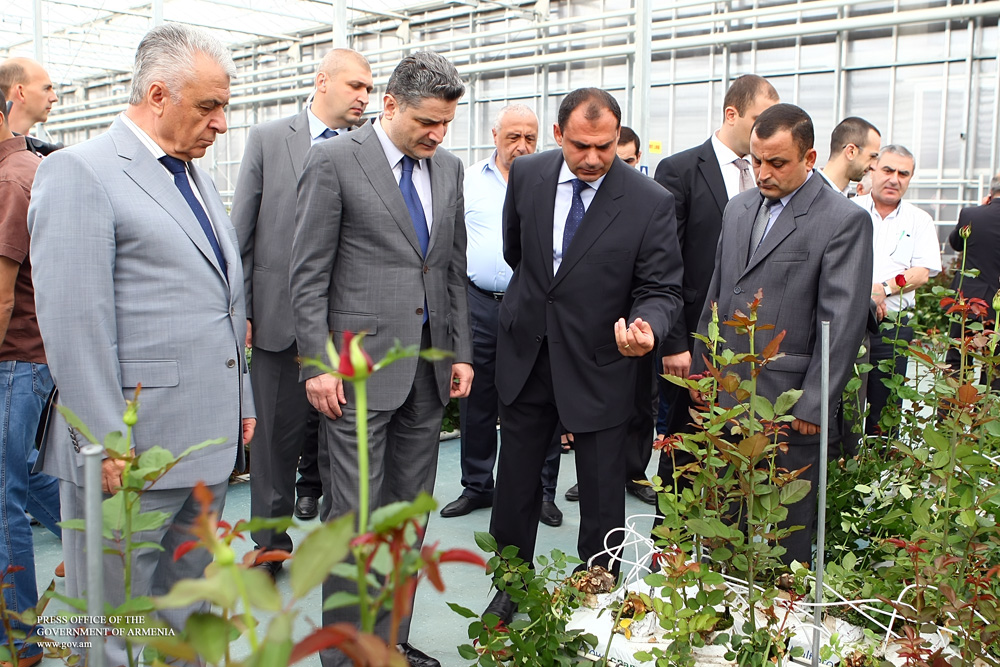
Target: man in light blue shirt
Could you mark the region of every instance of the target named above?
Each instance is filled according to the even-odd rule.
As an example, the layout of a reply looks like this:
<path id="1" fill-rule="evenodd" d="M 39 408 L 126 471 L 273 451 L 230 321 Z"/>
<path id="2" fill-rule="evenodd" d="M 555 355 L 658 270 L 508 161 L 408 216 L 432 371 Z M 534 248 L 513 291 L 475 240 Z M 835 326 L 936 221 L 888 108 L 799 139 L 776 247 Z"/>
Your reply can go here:
<path id="1" fill-rule="evenodd" d="M 464 183 L 467 243 L 468 295 L 473 338 L 474 377 L 469 397 L 460 401 L 462 495 L 441 510 L 441 516 L 447 518 L 466 515 L 472 511 L 493 506 L 494 470 L 497 453 L 498 398 L 495 383 L 496 345 L 499 309 L 512 272 L 503 256 L 502 215 L 510 166 L 515 158 L 535 151 L 538 134 L 538 121 L 533 111 L 525 105 L 514 104 L 504 107 L 498 114 L 492 132 L 496 149 L 488 158 L 473 165 L 466 171 Z M 548 525 L 559 526 L 563 517 L 554 502 L 560 452 L 557 445 L 550 453 L 543 471 L 544 504 L 540 520 Z"/>

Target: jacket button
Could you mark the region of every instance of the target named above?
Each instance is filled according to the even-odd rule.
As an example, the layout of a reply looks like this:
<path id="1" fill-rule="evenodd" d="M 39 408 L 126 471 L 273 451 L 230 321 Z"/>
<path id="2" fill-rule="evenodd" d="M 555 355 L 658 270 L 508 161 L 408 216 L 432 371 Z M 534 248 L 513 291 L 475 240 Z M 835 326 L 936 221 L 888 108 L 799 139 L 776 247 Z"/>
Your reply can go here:
<path id="1" fill-rule="evenodd" d="M 415 312 L 418 315 L 423 315 L 424 311 L 423 308 L 417 308 Z"/>
<path id="2" fill-rule="evenodd" d="M 550 297 L 547 300 L 547 301 L 549 304 L 553 304 L 554 302 L 554 298 Z"/>
<path id="3" fill-rule="evenodd" d="M 230 312 L 230 316 L 235 318 L 236 312 L 234 307 L 231 307 Z"/>
<path id="4" fill-rule="evenodd" d="M 539 343 L 542 341 L 542 337 L 540 336 L 536 336 L 535 339 L 536 342 Z"/>
<path id="5" fill-rule="evenodd" d="M 742 293 L 743 289 L 739 286 L 735 286 L 733 292 L 738 295 Z"/>
<path id="6" fill-rule="evenodd" d="M 424 267 L 423 265 L 423 273 L 425 274 L 429 273 L 429 267 L 425 265 Z"/>
<path id="7" fill-rule="evenodd" d="M 228 368 L 234 368 L 236 365 L 236 360 L 231 358 L 227 360 L 226 364 Z"/>

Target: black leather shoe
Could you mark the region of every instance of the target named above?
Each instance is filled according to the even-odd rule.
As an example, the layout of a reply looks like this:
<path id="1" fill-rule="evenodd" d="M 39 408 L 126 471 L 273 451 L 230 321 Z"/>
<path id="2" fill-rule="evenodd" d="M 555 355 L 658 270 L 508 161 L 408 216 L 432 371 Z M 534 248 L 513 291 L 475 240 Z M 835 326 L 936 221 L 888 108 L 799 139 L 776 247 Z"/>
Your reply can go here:
<path id="1" fill-rule="evenodd" d="M 272 580 L 276 580 L 278 574 L 282 569 L 283 565 L 283 561 L 263 561 L 253 565 L 253 567 L 265 572 L 270 576 Z"/>
<path id="2" fill-rule="evenodd" d="M 633 496 L 647 504 L 655 506 L 657 503 L 657 498 L 656 493 L 651 487 L 633 483 L 626 483 L 626 491 Z"/>
<path id="3" fill-rule="evenodd" d="M 542 503 L 539 521 L 549 526 L 556 527 L 560 526 L 563 521 L 563 514 L 552 501 L 543 501 Z"/>
<path id="4" fill-rule="evenodd" d="M 299 497 L 296 502 L 294 510 L 294 516 L 299 519 L 309 520 L 317 517 L 319 512 L 318 499 L 310 497 Z"/>
<path id="5" fill-rule="evenodd" d="M 579 491 L 578 484 L 575 484 L 567 490 L 565 494 L 566 500 L 573 502 L 579 502 Z"/>
<path id="6" fill-rule="evenodd" d="M 506 591 L 498 591 L 483 613 L 483 617 L 488 614 L 493 614 L 498 617 L 499 621 L 505 625 L 509 625 L 516 610 L 516 605 Z"/>
<path id="7" fill-rule="evenodd" d="M 492 498 L 474 499 L 462 495 L 457 499 L 448 504 L 440 511 L 440 515 L 445 518 L 451 518 L 466 515 L 475 510 L 485 508 L 492 507 Z"/>
<path id="8" fill-rule="evenodd" d="M 406 660 L 411 667 L 441 667 L 439 661 L 425 654 L 408 643 L 397 644 L 397 649 Z"/>

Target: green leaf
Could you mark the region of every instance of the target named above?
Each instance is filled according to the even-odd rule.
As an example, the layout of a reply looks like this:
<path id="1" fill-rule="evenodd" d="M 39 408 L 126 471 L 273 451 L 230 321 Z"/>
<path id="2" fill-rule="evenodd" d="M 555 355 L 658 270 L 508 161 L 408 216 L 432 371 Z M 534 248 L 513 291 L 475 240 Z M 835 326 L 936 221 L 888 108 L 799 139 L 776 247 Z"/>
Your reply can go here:
<path id="1" fill-rule="evenodd" d="M 456 613 L 465 618 L 477 618 L 480 616 L 469 609 L 452 602 L 445 603 Z"/>
<path id="2" fill-rule="evenodd" d="M 211 446 L 220 445 L 227 442 L 229 438 L 216 438 L 218 439 L 207 440 L 201 443 L 189 447 L 176 457 L 176 461 L 179 461 L 193 453 Z"/>
<path id="3" fill-rule="evenodd" d="M 82 421 L 71 409 L 59 404 L 55 404 L 56 408 L 71 427 L 77 431 L 87 439 L 92 444 L 99 445 L 102 443 L 97 440 L 86 425 Z"/>
<path id="4" fill-rule="evenodd" d="M 290 568 L 291 587 L 293 596 L 300 599 L 306 596 L 309 591 L 322 584 L 335 564 L 342 562 L 349 552 L 350 541 L 353 536 L 355 518 L 353 514 L 346 514 L 311 531 L 296 549 Z"/>
<path id="5" fill-rule="evenodd" d="M 85 531 L 86 527 L 86 523 L 84 519 L 64 519 L 57 524 L 64 530 L 72 530 Z"/>
<path id="6" fill-rule="evenodd" d="M 714 527 L 705 520 L 698 518 L 690 518 L 687 522 L 687 528 L 694 533 L 703 537 L 716 537 L 717 533 Z"/>
<path id="7" fill-rule="evenodd" d="M 787 414 L 802 396 L 804 390 L 798 389 L 790 389 L 779 395 L 775 402 L 774 408 L 774 412 L 779 415 Z"/>
<path id="8" fill-rule="evenodd" d="M 206 571 L 206 576 L 201 579 L 185 579 L 176 583 L 167 595 L 160 597 L 156 599 L 157 607 L 168 609 L 185 607 L 199 602 L 206 601 L 227 609 L 231 608 L 236 604 L 238 588 L 230 568 L 211 568 Z"/>
<path id="9" fill-rule="evenodd" d="M 107 451 L 119 457 L 123 457 L 129 453 L 130 445 L 121 432 L 115 431 L 107 434 L 104 440 L 104 446 Z"/>
<path id="10" fill-rule="evenodd" d="M 339 591 L 332 594 L 325 600 L 322 608 L 324 611 L 352 606 L 356 606 L 360 600 L 357 594 L 344 591 Z"/>
<path id="11" fill-rule="evenodd" d="M 415 500 L 411 502 L 399 501 L 379 508 L 372 513 L 370 522 L 373 532 L 383 533 L 400 526 L 406 521 L 413 518 L 420 518 L 436 508 L 436 501 L 427 492 L 421 492 Z"/>
<path id="12" fill-rule="evenodd" d="M 935 430 L 932 424 L 928 424 L 924 428 L 922 433 L 925 441 L 928 445 L 938 450 L 950 450 L 950 444 L 948 438 Z"/>
<path id="13" fill-rule="evenodd" d="M 757 395 L 752 398 L 752 405 L 754 410 L 760 417 L 762 419 L 770 421 L 774 419 L 775 411 L 772 405 L 768 399 L 761 395 Z"/>
<path id="14" fill-rule="evenodd" d="M 223 658 L 227 645 L 239 637 L 239 631 L 227 620 L 213 614 L 200 612 L 190 615 L 185 624 L 185 628 L 188 639 L 198 654 L 210 663 L 217 663 Z"/>
<path id="15" fill-rule="evenodd" d="M 169 513 L 156 511 L 139 512 L 137 507 L 132 519 L 132 524 L 131 529 L 134 537 L 136 533 L 156 529 L 162 526 L 171 516 Z"/>
<path id="16" fill-rule="evenodd" d="M 481 550 L 487 553 L 494 553 L 498 551 L 498 546 L 496 540 L 489 532 L 483 531 L 476 531 L 474 534 L 474 538 L 477 545 Z"/>
<path id="17" fill-rule="evenodd" d="M 260 568 L 238 568 L 238 576 L 242 577 L 246 590 L 247 598 L 252 608 L 275 612 L 282 608 L 281 596 L 272 578 Z"/>

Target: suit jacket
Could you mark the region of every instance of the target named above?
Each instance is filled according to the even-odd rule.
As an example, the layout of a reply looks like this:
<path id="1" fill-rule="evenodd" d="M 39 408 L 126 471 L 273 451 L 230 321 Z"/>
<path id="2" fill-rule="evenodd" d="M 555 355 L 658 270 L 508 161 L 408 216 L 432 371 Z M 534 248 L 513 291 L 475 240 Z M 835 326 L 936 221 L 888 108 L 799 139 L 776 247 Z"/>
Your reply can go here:
<path id="1" fill-rule="evenodd" d="M 311 141 L 306 109 L 296 115 L 268 122 L 250 129 L 235 191 L 231 215 L 239 240 L 243 264 L 247 317 L 253 321 L 253 346 L 274 352 L 285 350 L 295 342 L 295 333 L 289 289 L 289 267 L 296 201 L 296 188 Z"/>
<path id="2" fill-rule="evenodd" d="M 1000 197 L 994 197 L 988 205 L 965 208 L 960 212 L 958 222 L 949 237 L 950 246 L 961 253 L 963 249 L 963 240 L 959 234 L 960 229 L 967 225 L 971 226 L 971 233 L 965 246 L 965 269 L 978 269 L 980 273 L 976 278 L 962 277 L 957 272 L 951 284 L 952 289 L 958 289 L 960 278 L 962 292 L 967 297 L 976 297 L 985 300 L 991 309 L 989 317 L 996 319 L 996 313 L 992 308 L 992 301 L 1000 286 L 1000 218 Z"/>
<path id="3" fill-rule="evenodd" d="M 502 403 L 511 404 L 523 389 L 545 338 L 551 361 L 555 398 L 561 421 L 568 431 L 591 432 L 623 424 L 633 410 L 639 360 L 620 355 L 614 337 L 614 324 L 620 317 L 631 323 L 637 316 L 650 323 L 657 340 L 664 336 L 680 313 L 680 268 L 672 196 L 639 172 L 616 159 L 598 190 L 555 275 L 553 271 L 553 215 L 558 178 L 563 159 L 561 149 L 517 158 L 510 173 L 504 211 L 504 255 L 514 272 L 499 311 L 496 381 Z"/>
<path id="4" fill-rule="evenodd" d="M 717 302 L 720 321 L 728 320 L 737 309 L 745 311 L 759 288 L 764 292 L 757 319 L 763 324 L 773 324 L 775 329 L 756 332 L 755 350 L 762 350 L 778 332 L 787 331 L 779 349 L 784 356 L 768 364 L 758 378 L 758 392 L 773 402 L 782 392 L 796 387 L 805 391 L 792 411 L 795 417 L 818 425 L 820 421 L 821 321 L 828 320 L 831 326 L 829 407 L 832 422 L 862 339 L 870 297 L 873 255 L 871 222 L 867 213 L 827 186 L 815 173 L 787 203 L 748 264 L 746 259 L 752 226 L 763 199 L 758 189 L 749 190 L 732 199 L 726 209 L 710 289 L 697 331 L 707 334 L 712 302 Z M 736 335 L 730 327 L 720 326 L 725 346 L 739 353 L 749 352 L 749 341 L 746 335 Z M 695 351 L 691 372 L 704 371 L 705 346 L 698 342 Z M 808 438 L 790 430 L 790 442 L 815 442 L 819 436 Z M 744 379 L 749 377 L 748 367 L 737 370 Z"/>
<path id="5" fill-rule="evenodd" d="M 472 355 L 466 288 L 466 234 L 464 221 L 463 168 L 460 159 L 439 147 L 429 161 L 433 211 L 427 257 L 423 257 L 404 199 L 371 122 L 354 131 L 317 144 L 309 150 L 298 186 L 296 225 L 291 251 L 290 286 L 298 351 L 303 358 L 326 358 L 325 345 L 331 332 L 339 350 L 343 331 L 368 332 L 363 346 L 375 360 L 381 359 L 397 339 L 404 345 L 418 345 L 421 341 L 423 309 L 427 304 L 432 347 L 452 352 L 455 356 L 434 364 L 441 404 L 448 402 L 452 362 L 471 363 Z M 378 411 L 394 410 L 404 402 L 415 377 L 417 360 L 409 358 L 395 362 L 372 376 L 368 390 L 369 408 Z M 303 364 L 302 380 L 321 374 L 317 368 Z"/>
<path id="6" fill-rule="evenodd" d="M 159 489 L 189 487 L 199 480 L 213 485 L 226 479 L 243 456 L 241 418 L 254 415 L 243 348 L 246 323 L 242 286 L 243 278 L 236 235 L 211 178 L 195 166 L 193 174 L 229 269 L 225 276 L 202 228 L 169 174 L 121 120 L 117 118 L 105 135 L 54 153 L 42 161 L 35 181 L 28 222 L 32 237 L 31 254 L 39 324 L 59 402 L 77 414 L 99 440 L 111 431 L 124 431 L 122 417 L 126 404 L 141 382 L 139 419 L 131 434 L 138 454 L 157 444 L 176 454 L 207 439 L 226 438 L 225 445 L 208 447 L 186 458 L 155 486 Z M 46 473 L 82 485 L 82 458 L 76 446 L 87 443 L 53 410 L 40 459 Z"/>
<path id="7" fill-rule="evenodd" d="M 679 353 L 693 348 L 694 340 L 691 334 L 696 331 L 714 268 L 715 252 L 722 226 L 722 216 L 728 201 L 728 195 L 711 137 L 702 144 L 665 158 L 658 163 L 654 179 L 674 195 L 678 237 L 683 264 L 683 317 L 679 317 L 660 347 L 659 353 L 663 355 Z"/>

